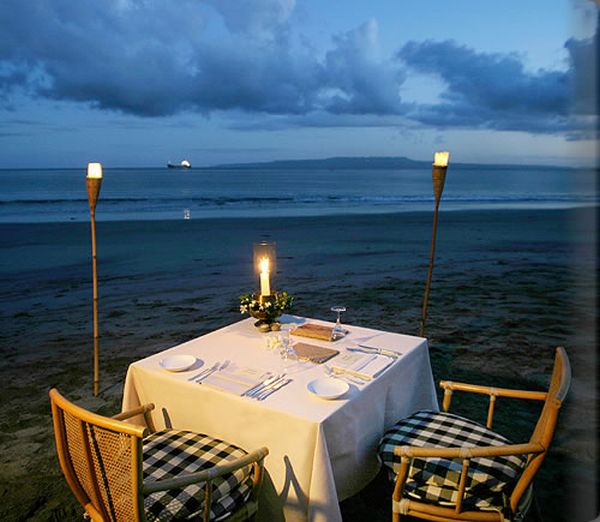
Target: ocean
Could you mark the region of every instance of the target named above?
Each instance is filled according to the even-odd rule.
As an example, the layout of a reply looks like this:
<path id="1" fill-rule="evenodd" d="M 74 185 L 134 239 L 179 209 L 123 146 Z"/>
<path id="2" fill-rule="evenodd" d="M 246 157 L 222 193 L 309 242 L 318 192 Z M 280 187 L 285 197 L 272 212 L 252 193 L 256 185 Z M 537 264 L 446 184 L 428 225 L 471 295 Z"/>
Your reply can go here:
<path id="1" fill-rule="evenodd" d="M 210 218 L 291 217 L 330 215 L 390 213 L 431 210 L 433 200 L 430 169 L 335 169 L 206 169 L 179 170 L 143 168 L 128 169 L 106 168 L 96 215 L 97 221 L 164 220 Z M 451 167 L 448 171 L 443 199 L 443 210 L 548 208 L 553 209 L 593 205 L 597 204 L 596 171 L 537 167 Z M 83 221 L 89 220 L 84 169 L 0 169 L 0 223 L 29 223 Z"/>

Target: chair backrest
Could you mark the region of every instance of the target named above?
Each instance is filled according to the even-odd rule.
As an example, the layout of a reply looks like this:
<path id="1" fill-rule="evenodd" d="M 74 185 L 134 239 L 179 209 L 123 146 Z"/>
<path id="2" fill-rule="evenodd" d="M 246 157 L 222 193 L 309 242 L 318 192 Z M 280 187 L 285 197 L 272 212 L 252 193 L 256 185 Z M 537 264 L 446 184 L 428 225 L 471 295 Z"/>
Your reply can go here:
<path id="1" fill-rule="evenodd" d="M 51 389 L 50 395 L 57 452 L 61 468 L 70 487 L 79 501 L 93 520 L 120 521 L 132 521 L 145 520 L 143 512 L 142 479 L 142 439 L 145 433 L 145 429 L 89 412 L 65 399 L 56 389 Z"/>
<path id="2" fill-rule="evenodd" d="M 545 450 L 541 453 L 530 456 L 526 467 L 515 487 L 511 496 L 511 508 L 516 511 L 520 498 L 529 486 L 535 474 L 541 465 L 547 453 L 554 434 L 560 409 L 569 389 L 571 381 L 571 367 L 565 348 L 557 347 L 552 375 L 543 408 L 532 435 L 530 442 L 541 445 Z"/>

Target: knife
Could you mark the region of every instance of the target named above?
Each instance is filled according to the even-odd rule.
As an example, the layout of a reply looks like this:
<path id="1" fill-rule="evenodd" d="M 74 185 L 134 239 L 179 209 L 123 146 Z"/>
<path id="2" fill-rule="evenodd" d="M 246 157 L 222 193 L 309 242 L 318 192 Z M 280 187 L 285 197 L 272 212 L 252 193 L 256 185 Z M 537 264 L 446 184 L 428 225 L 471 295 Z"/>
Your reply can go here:
<path id="1" fill-rule="evenodd" d="M 273 393 L 293 381 L 293 379 L 285 379 L 277 384 L 271 388 L 265 393 L 263 393 L 260 397 L 256 398 L 261 401 L 266 399 L 268 397 Z"/>
<path id="2" fill-rule="evenodd" d="M 252 396 L 264 387 L 276 381 L 280 376 L 276 375 L 268 374 L 271 376 L 266 379 L 253 386 L 244 392 L 241 396 Z"/>
<path id="3" fill-rule="evenodd" d="M 347 350 L 368 353 L 375 353 L 384 356 L 395 358 L 399 358 L 402 354 L 393 350 L 380 348 L 361 344 L 359 344 L 358 347 L 348 347 Z"/>
<path id="4" fill-rule="evenodd" d="M 259 401 L 261 396 L 269 391 L 276 386 L 285 379 L 285 374 L 281 374 L 275 379 L 270 383 L 262 388 L 257 392 L 252 395 L 252 398 L 258 399 L 259 399 Z"/>

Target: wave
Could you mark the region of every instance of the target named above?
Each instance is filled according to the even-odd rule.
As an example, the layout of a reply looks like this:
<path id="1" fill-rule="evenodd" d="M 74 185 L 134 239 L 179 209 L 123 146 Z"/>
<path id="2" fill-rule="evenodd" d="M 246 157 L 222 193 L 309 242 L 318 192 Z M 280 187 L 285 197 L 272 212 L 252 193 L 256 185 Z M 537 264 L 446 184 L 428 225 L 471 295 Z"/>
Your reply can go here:
<path id="1" fill-rule="evenodd" d="M 407 203 L 424 203 L 433 201 L 433 196 L 425 195 L 355 196 L 351 195 L 299 195 L 295 196 L 243 196 L 237 197 L 227 196 L 205 197 L 151 197 L 101 198 L 102 205 L 118 205 L 136 203 L 145 204 L 152 203 L 161 206 L 172 204 L 177 205 L 193 203 L 210 206 L 282 204 L 303 205 L 337 204 L 376 205 L 393 205 Z M 499 202 L 519 203 L 552 202 L 594 202 L 599 200 L 598 195 L 582 194 L 515 194 L 487 195 L 444 195 L 443 200 L 449 202 L 472 203 Z M 88 200 L 83 198 L 59 198 L 55 199 L 0 199 L 0 207 L 37 205 L 58 206 L 68 204 L 76 204 L 87 205 Z"/>
<path id="2" fill-rule="evenodd" d="M 88 198 L 56 198 L 54 199 L 0 199 L 0 205 L 53 205 L 71 203 L 88 203 Z M 147 198 L 101 198 L 101 202 L 116 203 L 141 202 L 150 200 Z"/>

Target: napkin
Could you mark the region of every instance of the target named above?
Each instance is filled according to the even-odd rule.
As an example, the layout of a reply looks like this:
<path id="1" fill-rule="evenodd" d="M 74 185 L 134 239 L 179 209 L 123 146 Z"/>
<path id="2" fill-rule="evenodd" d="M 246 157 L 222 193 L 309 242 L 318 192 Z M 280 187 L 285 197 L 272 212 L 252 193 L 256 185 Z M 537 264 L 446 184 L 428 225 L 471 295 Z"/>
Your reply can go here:
<path id="1" fill-rule="evenodd" d="M 328 348 L 313 345 L 304 343 L 297 343 L 292 346 L 299 360 L 307 360 L 319 364 L 323 363 L 340 353 L 339 351 Z"/>
<path id="2" fill-rule="evenodd" d="M 337 356 L 331 366 L 335 370 L 357 375 L 368 380 L 372 380 L 380 374 L 389 366 L 395 362 L 394 360 L 386 357 L 382 357 L 375 355 L 359 353 L 344 353 Z"/>
<path id="3" fill-rule="evenodd" d="M 239 367 L 235 368 L 229 368 L 214 373 L 202 381 L 202 384 L 228 392 L 237 395 L 241 395 L 248 390 L 260 383 L 263 379 L 265 372 L 264 370 L 250 367 Z"/>
<path id="4" fill-rule="evenodd" d="M 301 325 L 290 332 L 293 335 L 306 337 L 328 341 L 332 341 L 332 327 L 325 326 L 312 323 L 308 323 Z"/>

